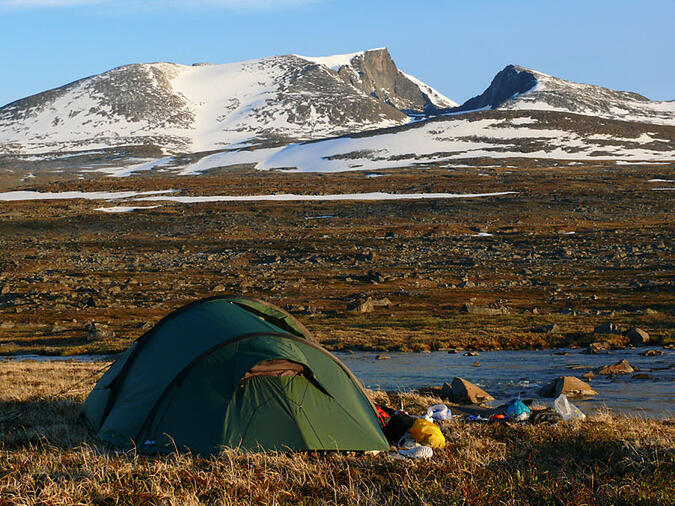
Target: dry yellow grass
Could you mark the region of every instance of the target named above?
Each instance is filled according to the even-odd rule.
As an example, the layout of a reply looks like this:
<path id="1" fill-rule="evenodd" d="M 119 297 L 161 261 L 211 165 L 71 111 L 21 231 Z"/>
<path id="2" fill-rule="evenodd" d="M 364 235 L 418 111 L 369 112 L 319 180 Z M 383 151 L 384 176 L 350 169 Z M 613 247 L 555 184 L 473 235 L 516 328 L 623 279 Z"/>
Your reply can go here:
<path id="1" fill-rule="evenodd" d="M 427 462 L 400 461 L 385 455 L 246 454 L 228 450 L 219 457 L 206 459 L 187 453 L 176 453 L 167 457 L 149 458 L 132 452 L 120 453 L 98 442 L 78 417 L 80 404 L 99 376 L 102 363 L 78 363 L 0 362 L 0 504 L 291 504 L 453 504 L 487 504 L 562 503 L 585 504 L 669 504 L 675 496 L 675 427 L 672 420 L 654 421 L 604 415 L 592 417 L 585 423 L 560 423 L 552 426 L 471 424 L 460 421 L 446 422 L 443 428 L 448 445 Z M 412 413 L 419 412 L 437 399 L 402 393 L 401 400 Z M 390 400 L 384 392 L 373 392 L 374 399 L 381 402 Z"/>

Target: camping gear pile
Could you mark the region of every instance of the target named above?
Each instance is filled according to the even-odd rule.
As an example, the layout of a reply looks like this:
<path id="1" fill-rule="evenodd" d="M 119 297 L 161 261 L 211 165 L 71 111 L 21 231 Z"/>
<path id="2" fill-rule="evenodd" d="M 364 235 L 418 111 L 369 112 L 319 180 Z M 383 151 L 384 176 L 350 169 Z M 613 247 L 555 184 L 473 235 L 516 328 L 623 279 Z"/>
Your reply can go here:
<path id="1" fill-rule="evenodd" d="M 429 458 L 433 456 L 433 449 L 442 449 L 445 445 L 445 439 L 439 426 L 433 422 L 451 419 L 451 413 L 447 406 L 441 404 L 430 407 L 425 415 L 420 417 L 414 416 L 403 410 L 395 410 L 381 406 L 377 406 L 381 425 L 389 443 L 397 448 L 397 455 L 409 458 Z"/>

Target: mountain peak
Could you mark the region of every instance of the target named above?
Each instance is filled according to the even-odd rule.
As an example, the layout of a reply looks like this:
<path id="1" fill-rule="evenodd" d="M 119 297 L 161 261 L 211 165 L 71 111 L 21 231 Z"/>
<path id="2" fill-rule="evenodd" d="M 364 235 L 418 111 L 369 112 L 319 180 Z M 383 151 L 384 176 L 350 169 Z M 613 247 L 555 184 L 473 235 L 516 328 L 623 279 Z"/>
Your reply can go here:
<path id="1" fill-rule="evenodd" d="M 500 106 L 506 101 L 516 96 L 530 91 L 537 86 L 538 82 L 535 72 L 522 66 L 512 65 L 508 65 L 496 75 L 490 85 L 482 94 L 470 99 L 459 107 L 453 110 L 453 112 L 460 112 L 488 108 L 493 109 Z"/>
<path id="2" fill-rule="evenodd" d="M 669 102 L 652 101 L 637 93 L 612 90 L 599 86 L 568 81 L 523 66 L 510 64 L 496 74 L 488 88 L 480 95 L 472 98 L 460 106 L 449 111 L 453 113 L 489 109 L 561 111 L 607 118 L 661 124 L 671 124 L 675 118 L 675 105 Z"/>

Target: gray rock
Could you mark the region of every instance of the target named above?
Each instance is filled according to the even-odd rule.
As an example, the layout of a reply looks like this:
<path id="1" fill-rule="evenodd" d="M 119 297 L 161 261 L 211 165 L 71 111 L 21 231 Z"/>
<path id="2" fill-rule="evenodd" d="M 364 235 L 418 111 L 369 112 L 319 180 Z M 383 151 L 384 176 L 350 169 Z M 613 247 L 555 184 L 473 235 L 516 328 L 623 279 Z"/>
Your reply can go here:
<path id="1" fill-rule="evenodd" d="M 610 322 L 606 322 L 594 328 L 594 333 L 609 334 L 620 334 L 621 332 L 616 324 Z"/>
<path id="2" fill-rule="evenodd" d="M 604 341 L 595 342 L 590 344 L 583 353 L 593 354 L 606 353 L 612 348 L 609 342 Z"/>
<path id="3" fill-rule="evenodd" d="M 460 310 L 460 311 L 468 314 L 479 315 L 491 316 L 509 314 L 509 310 L 504 307 L 496 307 L 496 308 L 485 306 L 479 306 L 469 302 L 464 304 Z"/>
<path id="4" fill-rule="evenodd" d="M 96 341 L 100 340 L 113 338 L 116 336 L 113 330 L 106 325 L 100 323 L 94 322 L 90 322 L 84 325 L 87 332 L 87 340 L 92 341 Z"/>
<path id="5" fill-rule="evenodd" d="M 598 369 L 597 374 L 608 375 L 633 374 L 636 370 L 628 363 L 628 361 L 624 359 L 614 364 L 605 366 Z"/>
<path id="6" fill-rule="evenodd" d="M 554 324 L 545 325 L 539 326 L 534 328 L 533 331 L 539 333 L 556 333 L 560 330 L 558 325 L 554 323 Z"/>
<path id="7" fill-rule="evenodd" d="M 448 393 L 447 385 L 450 389 L 449 395 L 447 397 L 455 402 L 461 403 L 480 404 L 495 399 L 489 394 L 476 385 L 460 377 L 455 377 L 453 380 L 451 385 L 444 383 L 441 393 Z"/>
<path id="8" fill-rule="evenodd" d="M 589 396 L 597 395 L 597 392 L 592 389 L 587 383 L 575 377 L 565 376 L 560 376 L 552 381 L 551 383 L 540 390 L 540 394 L 545 397 L 557 397 L 561 394 L 565 394 L 569 398 Z"/>
<path id="9" fill-rule="evenodd" d="M 627 331 L 626 335 L 630 340 L 631 344 L 635 346 L 643 345 L 649 342 L 650 338 L 649 334 L 645 331 L 639 328 L 632 328 Z"/>

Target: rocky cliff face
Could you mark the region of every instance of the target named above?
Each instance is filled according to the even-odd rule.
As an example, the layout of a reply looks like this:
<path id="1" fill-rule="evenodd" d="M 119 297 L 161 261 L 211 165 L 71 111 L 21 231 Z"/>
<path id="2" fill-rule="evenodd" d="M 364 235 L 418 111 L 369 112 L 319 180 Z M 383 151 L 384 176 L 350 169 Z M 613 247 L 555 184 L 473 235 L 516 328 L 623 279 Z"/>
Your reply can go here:
<path id="1" fill-rule="evenodd" d="M 345 81 L 363 92 L 382 100 L 396 108 L 409 114 L 435 113 L 444 108 L 456 106 L 454 102 L 442 96 L 429 87 L 420 86 L 418 81 L 411 78 L 399 70 L 392 59 L 386 48 L 367 51 L 354 57 L 349 65 L 340 66 L 337 74 Z"/>

